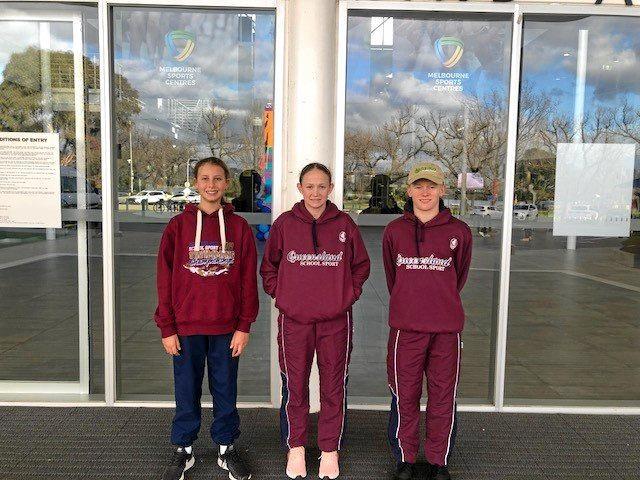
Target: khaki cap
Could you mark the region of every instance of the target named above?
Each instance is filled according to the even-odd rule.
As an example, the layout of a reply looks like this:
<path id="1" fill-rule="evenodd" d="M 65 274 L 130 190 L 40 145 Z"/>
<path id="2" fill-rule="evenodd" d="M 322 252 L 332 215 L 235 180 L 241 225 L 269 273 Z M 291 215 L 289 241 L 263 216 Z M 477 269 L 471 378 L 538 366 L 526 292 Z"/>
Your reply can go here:
<path id="1" fill-rule="evenodd" d="M 407 182 L 409 185 L 418 180 L 423 179 L 429 180 L 438 185 L 443 185 L 445 178 L 442 169 L 437 165 L 433 163 L 421 163 L 412 168 L 409 173 Z"/>

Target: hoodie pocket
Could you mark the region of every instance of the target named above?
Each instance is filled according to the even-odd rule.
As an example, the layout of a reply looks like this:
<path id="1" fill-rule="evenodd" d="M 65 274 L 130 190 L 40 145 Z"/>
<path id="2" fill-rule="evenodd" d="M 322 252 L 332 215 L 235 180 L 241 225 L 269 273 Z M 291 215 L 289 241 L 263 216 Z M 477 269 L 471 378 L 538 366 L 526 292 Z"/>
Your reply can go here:
<path id="1" fill-rule="evenodd" d="M 177 301 L 175 305 L 175 313 L 178 314 L 182 312 L 187 305 L 191 302 L 193 294 L 193 287 L 192 283 L 188 283 L 184 291 L 180 292 L 180 297 L 176 299 Z"/>

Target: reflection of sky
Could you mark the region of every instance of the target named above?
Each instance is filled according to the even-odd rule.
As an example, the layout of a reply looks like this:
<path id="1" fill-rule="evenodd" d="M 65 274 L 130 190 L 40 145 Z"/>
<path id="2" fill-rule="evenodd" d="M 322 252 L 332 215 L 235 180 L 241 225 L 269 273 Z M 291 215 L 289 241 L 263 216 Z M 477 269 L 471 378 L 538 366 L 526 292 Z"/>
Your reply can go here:
<path id="1" fill-rule="evenodd" d="M 531 85 L 535 92 L 548 94 L 557 106 L 560 113 L 572 116 L 574 107 L 579 30 L 584 29 L 588 30 L 587 63 L 585 97 L 585 111 L 591 111 L 600 106 L 614 106 L 625 96 L 633 103 L 638 105 L 640 86 L 640 58 L 637 53 L 640 46 L 639 20 L 631 17 L 595 17 L 559 22 L 544 21 L 540 18 L 535 18 L 524 23 L 523 80 Z"/>
<path id="2" fill-rule="evenodd" d="M 420 18 L 393 18 L 392 34 L 383 47 L 372 45 L 371 16 L 349 16 L 348 31 L 347 77 L 347 128 L 370 128 L 385 122 L 400 106 L 408 104 L 446 111 L 457 111 L 466 100 L 485 97 L 497 91 L 502 97 L 506 96 L 508 81 L 508 58 L 511 24 L 508 19 L 503 20 L 470 18 L 455 20 L 451 17 L 436 16 Z M 442 65 L 454 52 L 454 46 L 443 46 L 445 58 L 441 60 L 436 53 L 435 41 L 444 36 L 456 37 L 464 43 L 464 49 L 460 61 L 449 69 Z M 457 73 L 468 75 L 462 82 L 463 92 L 439 91 L 435 89 L 436 80 L 428 74 Z"/>
<path id="3" fill-rule="evenodd" d="M 275 14 L 266 12 L 255 12 L 255 36 L 251 43 L 246 35 L 242 40 L 240 12 L 192 10 L 115 8 L 114 13 L 114 48 L 116 72 L 123 75 L 138 92 L 144 108 L 136 123 L 168 134 L 170 127 L 165 107 L 170 99 L 193 103 L 199 101 L 204 105 L 212 101 L 239 115 L 248 110 L 254 101 L 261 104 L 272 101 L 275 33 Z M 185 30 L 195 35 L 195 47 L 192 53 L 183 63 L 173 59 L 165 44 L 165 35 L 174 30 Z M 163 67 L 183 67 L 200 69 L 201 73 L 194 73 L 194 85 L 166 85 L 167 75 L 159 70 Z M 176 47 L 180 53 L 184 43 L 176 40 Z"/>
<path id="4" fill-rule="evenodd" d="M 5 68 L 12 54 L 24 51 L 29 47 L 39 45 L 38 28 L 36 22 L 0 21 L 0 82 L 3 81 Z"/>
<path id="5" fill-rule="evenodd" d="M 40 25 L 45 22 L 31 21 L 0 21 L 0 83 L 4 78 L 4 71 L 12 54 L 22 52 L 31 47 L 40 47 Z M 84 55 L 95 62 L 99 57 L 99 50 L 97 30 L 97 9 L 84 6 L 73 6 L 74 10 L 83 11 L 84 26 L 83 45 Z M 73 52 L 73 29 L 71 21 L 48 22 L 50 34 L 50 51 Z M 14 11 L 15 15 L 28 17 L 31 13 L 29 6 L 21 5 L 19 10 Z M 59 12 L 60 5 L 56 5 L 55 9 Z M 36 13 L 33 18 L 38 18 Z"/>

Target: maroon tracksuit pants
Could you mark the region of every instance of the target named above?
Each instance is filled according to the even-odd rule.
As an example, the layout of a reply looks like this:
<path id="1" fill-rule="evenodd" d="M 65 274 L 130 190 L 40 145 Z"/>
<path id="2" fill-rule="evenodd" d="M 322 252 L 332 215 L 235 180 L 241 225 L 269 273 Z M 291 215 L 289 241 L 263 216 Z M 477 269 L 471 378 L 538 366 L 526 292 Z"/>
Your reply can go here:
<path id="1" fill-rule="evenodd" d="M 398 462 L 415 463 L 419 444 L 419 422 L 423 377 L 427 377 L 427 395 L 425 455 L 429 463 L 441 466 L 447 465 L 447 458 L 453 443 L 456 391 L 458 382 L 461 352 L 460 333 L 424 333 L 392 329 L 389 336 L 387 364 L 388 380 L 392 398 L 388 434 L 393 453 Z"/>
<path id="2" fill-rule="evenodd" d="M 339 450 L 342 444 L 345 424 L 348 368 L 352 346 L 352 323 L 351 312 L 347 310 L 345 314 L 335 319 L 309 324 L 297 322 L 281 313 L 279 317 L 278 343 L 279 347 L 279 360 L 282 379 L 282 402 L 280 412 L 281 436 L 283 446 L 288 449 L 306 445 L 307 439 L 309 408 L 309 379 L 314 353 L 316 353 L 320 380 L 320 409 L 318 425 L 318 446 L 322 452 Z"/>

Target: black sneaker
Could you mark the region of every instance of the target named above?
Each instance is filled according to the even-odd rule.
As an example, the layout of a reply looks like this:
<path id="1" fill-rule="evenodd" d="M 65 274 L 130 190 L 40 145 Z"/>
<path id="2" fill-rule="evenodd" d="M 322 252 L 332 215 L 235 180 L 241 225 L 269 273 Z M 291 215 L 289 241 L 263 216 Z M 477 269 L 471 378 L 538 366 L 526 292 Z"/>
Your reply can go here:
<path id="1" fill-rule="evenodd" d="M 223 447 L 222 445 L 219 449 L 218 458 L 218 465 L 229 472 L 229 480 L 248 480 L 251 478 L 251 474 L 248 468 L 240 457 L 233 445 Z"/>
<path id="2" fill-rule="evenodd" d="M 451 480 L 451 477 L 446 466 L 440 466 L 428 464 L 426 480 Z"/>
<path id="3" fill-rule="evenodd" d="M 398 462 L 397 469 L 393 480 L 411 480 L 413 477 L 413 469 L 414 465 L 412 463 L 402 462 Z"/>
<path id="4" fill-rule="evenodd" d="M 184 480 L 186 471 L 193 467 L 195 463 L 195 458 L 192 450 L 192 453 L 187 453 L 183 447 L 179 447 L 173 454 L 169 465 L 165 469 L 163 475 L 163 480 Z"/>

